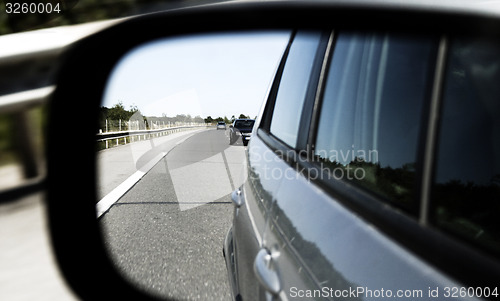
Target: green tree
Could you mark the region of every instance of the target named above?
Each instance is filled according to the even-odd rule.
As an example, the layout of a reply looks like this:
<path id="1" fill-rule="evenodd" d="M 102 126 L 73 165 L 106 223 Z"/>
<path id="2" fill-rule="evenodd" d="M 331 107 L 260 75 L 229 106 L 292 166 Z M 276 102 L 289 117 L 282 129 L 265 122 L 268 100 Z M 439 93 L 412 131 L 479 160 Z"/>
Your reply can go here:
<path id="1" fill-rule="evenodd" d="M 120 101 L 114 106 L 108 110 L 107 119 L 116 120 L 122 120 L 126 121 L 130 119 L 130 118 L 134 113 L 125 109 L 122 102 Z"/>

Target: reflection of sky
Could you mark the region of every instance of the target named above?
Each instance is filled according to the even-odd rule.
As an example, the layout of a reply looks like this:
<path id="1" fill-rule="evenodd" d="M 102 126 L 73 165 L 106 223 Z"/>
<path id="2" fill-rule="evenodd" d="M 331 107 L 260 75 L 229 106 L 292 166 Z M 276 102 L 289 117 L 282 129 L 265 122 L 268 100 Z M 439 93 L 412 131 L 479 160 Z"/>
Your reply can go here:
<path id="1" fill-rule="evenodd" d="M 405 164 L 416 162 L 416 154 L 422 108 L 426 95 L 429 70 L 430 65 L 425 63 L 430 61 L 434 48 L 433 40 L 426 38 L 411 38 L 395 35 L 365 35 L 357 33 L 345 33 L 339 35 L 326 84 L 316 144 L 317 153 L 325 152 L 330 156 L 329 160 L 347 164 L 354 160 L 354 156 L 379 164 L 383 167 L 400 168 Z"/>
<path id="2" fill-rule="evenodd" d="M 135 104 L 144 116 L 161 116 L 165 114 L 170 117 L 181 114 L 199 115 L 203 117 L 211 116 L 215 118 L 242 114 L 256 116 L 285 47 L 289 37 L 290 32 L 268 32 L 264 33 L 216 34 L 164 39 L 149 43 L 133 50 L 125 56 L 112 73 L 103 100 L 103 106 L 110 107 L 121 101 L 127 110 Z"/>

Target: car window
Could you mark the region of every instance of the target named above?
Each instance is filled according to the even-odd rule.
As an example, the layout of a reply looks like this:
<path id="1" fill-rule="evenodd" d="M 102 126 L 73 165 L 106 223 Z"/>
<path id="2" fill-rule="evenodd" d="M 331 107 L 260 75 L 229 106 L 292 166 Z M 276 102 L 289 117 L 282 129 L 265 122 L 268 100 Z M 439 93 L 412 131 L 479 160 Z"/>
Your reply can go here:
<path id="1" fill-rule="evenodd" d="M 316 139 L 315 154 L 322 169 L 326 169 L 330 177 L 326 180 L 344 179 L 351 180 L 388 200 L 409 211 L 417 211 L 414 196 L 416 181 L 416 166 L 423 108 L 430 94 L 437 41 L 429 37 L 410 37 L 388 34 L 341 33 L 338 37 L 328 72 Z"/>
<path id="2" fill-rule="evenodd" d="M 239 120 L 235 121 L 234 127 L 241 129 L 250 129 L 252 128 L 254 124 L 254 120 Z"/>
<path id="3" fill-rule="evenodd" d="M 317 32 L 298 32 L 295 37 L 289 52 L 286 63 L 278 90 L 270 128 L 270 132 L 291 147 L 296 147 L 298 132 L 302 111 L 311 73 L 315 59 L 315 55 L 317 51 L 320 41 L 321 33 Z"/>
<path id="4" fill-rule="evenodd" d="M 435 225 L 468 239 L 476 245 L 484 247 L 500 255 L 500 223 L 498 216 L 500 209 L 500 118 L 500 55 L 500 44 L 477 39 L 459 39 L 452 42 L 448 61 L 443 99 L 442 114 L 436 161 L 436 166 L 432 196 L 432 217 Z"/>

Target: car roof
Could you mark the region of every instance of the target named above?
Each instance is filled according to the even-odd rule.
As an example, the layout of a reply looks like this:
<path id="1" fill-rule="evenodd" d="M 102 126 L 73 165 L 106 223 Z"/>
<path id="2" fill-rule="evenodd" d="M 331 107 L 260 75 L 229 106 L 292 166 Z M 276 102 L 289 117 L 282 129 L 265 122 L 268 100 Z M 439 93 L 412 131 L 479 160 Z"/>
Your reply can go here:
<path id="1" fill-rule="evenodd" d="M 269 2 L 274 2 L 282 5 L 286 3 L 292 4 L 294 3 L 298 4 L 302 3 L 309 6 L 313 5 L 324 6 L 333 6 L 357 9 L 376 9 L 399 10 L 428 12 L 443 13 L 452 13 L 468 15 L 478 15 L 488 17 L 495 17 L 500 18 L 500 0 L 412 0 L 310 0 L 306 1 L 302 0 L 289 0 L 285 1 L 266 1 Z M 244 1 L 234 1 L 249 3 L 261 1 Z"/>

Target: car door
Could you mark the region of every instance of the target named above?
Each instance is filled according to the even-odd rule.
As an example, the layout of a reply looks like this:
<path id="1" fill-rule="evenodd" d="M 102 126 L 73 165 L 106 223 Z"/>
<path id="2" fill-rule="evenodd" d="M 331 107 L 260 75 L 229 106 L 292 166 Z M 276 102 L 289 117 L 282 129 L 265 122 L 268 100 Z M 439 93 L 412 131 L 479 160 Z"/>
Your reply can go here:
<path id="1" fill-rule="evenodd" d="M 283 168 L 284 163 L 274 158 L 274 154 L 262 139 L 255 135 L 248 147 L 246 154 L 247 178 L 242 187 L 234 192 L 232 196 L 235 207 L 232 230 L 232 244 L 233 248 L 236 290 L 236 299 L 251 300 L 261 300 L 264 296 L 264 292 L 254 272 L 254 261 L 259 251 L 265 244 L 264 235 L 274 196 L 277 192 L 282 179 L 272 175 L 270 171 Z M 288 44 L 277 72 L 276 78 L 273 80 L 272 87 L 278 85 L 282 70 L 290 45 Z M 272 98 L 273 92 L 271 87 L 268 97 Z M 236 129 L 233 124 L 231 131 L 232 135 Z M 255 122 L 259 124 L 263 116 Z"/>
<path id="2" fill-rule="evenodd" d="M 239 189 L 233 193 L 232 198 L 235 203 L 235 209 L 233 221 L 232 234 L 234 253 L 234 263 L 237 287 L 237 292 L 245 300 L 258 300 L 261 294 L 261 290 L 253 269 L 254 259 L 261 247 L 264 243 L 263 239 L 274 193 L 278 191 L 281 179 L 271 177 L 268 173 L 268 165 L 264 166 L 260 161 L 264 156 L 268 156 L 267 147 L 261 141 L 256 139 L 252 144 L 252 150 L 248 152 L 248 178 L 243 185 L 242 189 Z"/>
<path id="3" fill-rule="evenodd" d="M 293 35 L 292 42 L 285 56 L 286 62 L 282 69 L 278 74 L 275 85 L 267 104 L 256 135 L 252 138 L 249 148 L 250 167 L 257 163 L 253 163 L 251 159 L 256 150 L 261 150 L 258 164 L 264 166 L 267 176 L 265 180 L 257 179 L 256 185 L 270 181 L 280 181 L 280 185 L 275 189 L 267 191 L 270 197 L 271 205 L 276 202 L 281 186 L 290 177 L 294 177 L 295 171 L 291 170 L 287 161 L 289 156 L 296 156 L 295 150 L 301 146 L 301 142 L 307 135 L 308 128 L 300 125 L 309 123 L 313 108 L 310 100 L 314 100 L 317 85 L 325 51 L 329 36 L 329 32 L 298 31 Z M 280 281 L 282 273 L 276 269 L 272 262 L 276 256 L 282 258 L 271 237 L 268 232 L 274 230 L 274 225 L 269 223 L 268 219 L 261 246 L 253 261 L 253 270 L 259 283 L 259 299 L 263 300 L 282 291 Z M 304 279 L 294 279 L 296 284 L 305 281 Z"/>

